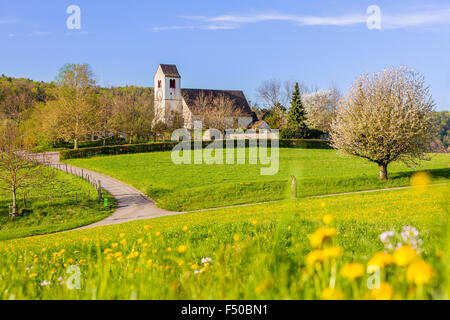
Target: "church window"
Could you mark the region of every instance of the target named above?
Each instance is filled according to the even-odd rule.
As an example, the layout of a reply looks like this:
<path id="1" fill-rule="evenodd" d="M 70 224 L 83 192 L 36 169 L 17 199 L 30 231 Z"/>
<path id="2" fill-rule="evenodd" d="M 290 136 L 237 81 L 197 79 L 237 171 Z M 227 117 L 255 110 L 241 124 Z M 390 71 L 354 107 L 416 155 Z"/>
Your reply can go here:
<path id="1" fill-rule="evenodd" d="M 176 83 L 174 79 L 171 79 L 170 82 L 170 87 L 171 89 L 175 89 L 176 87 Z"/>
<path id="2" fill-rule="evenodd" d="M 161 86 L 161 80 L 158 80 L 158 87 L 160 90 Z"/>

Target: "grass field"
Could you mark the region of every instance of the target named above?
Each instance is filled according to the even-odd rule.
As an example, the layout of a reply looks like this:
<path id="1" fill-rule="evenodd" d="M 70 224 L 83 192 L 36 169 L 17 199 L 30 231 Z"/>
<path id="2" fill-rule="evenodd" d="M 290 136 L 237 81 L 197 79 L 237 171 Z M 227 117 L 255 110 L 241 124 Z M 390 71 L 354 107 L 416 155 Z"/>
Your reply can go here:
<path id="1" fill-rule="evenodd" d="M 55 232 L 71 229 L 90 224 L 103 219 L 110 215 L 114 211 L 115 205 L 115 200 L 111 197 L 106 196 L 110 199 L 110 208 L 104 208 L 97 200 L 97 191 L 88 183 L 77 177 L 68 175 L 58 171 L 53 181 L 42 187 L 34 189 L 25 190 L 26 196 L 26 208 L 24 208 L 23 197 L 24 192 L 20 191 L 18 195 L 20 215 L 14 219 L 9 218 L 8 207 L 11 203 L 11 196 L 8 194 L 0 194 L 0 240 L 10 239 Z M 90 192 L 91 201 L 88 201 L 88 192 Z M 51 206 L 50 203 L 50 194 L 51 196 Z"/>
<path id="2" fill-rule="evenodd" d="M 449 288 L 444 285 L 446 253 L 445 235 L 448 218 L 448 186 L 434 186 L 420 188 L 311 199 L 287 200 L 279 203 L 193 213 L 67 233 L 0 242 L 0 299 L 273 299 L 364 298 L 396 299 L 445 298 Z M 384 248 L 379 239 L 380 234 L 388 230 L 400 232 L 403 227 L 409 225 L 417 228 L 423 241 L 423 253 L 405 256 L 399 249 L 393 254 L 394 262 L 386 262 L 380 273 L 382 283 L 379 289 L 369 290 L 366 285 L 369 275 L 365 270 L 369 258 Z M 308 235 L 325 226 L 324 217 L 329 232 L 316 249 Z M 79 290 L 68 290 L 67 281 L 76 287 L 76 274 L 80 275 Z M 315 256 L 319 252 L 332 252 L 325 258 Z M 417 276 L 425 274 L 432 278 Z"/>
<path id="3" fill-rule="evenodd" d="M 68 160 L 70 164 L 106 174 L 131 185 L 148 195 L 157 202 L 160 207 L 175 211 L 183 211 L 273 200 L 285 199 L 289 197 L 290 175 L 294 174 L 298 180 L 298 194 L 302 197 L 306 196 L 401 186 L 407 186 L 410 182 L 410 177 L 415 170 L 426 170 L 432 174 L 435 181 L 448 179 L 450 175 L 449 165 L 450 159 L 449 154 L 434 154 L 431 161 L 424 161 L 421 168 L 409 168 L 400 162 L 389 165 L 390 181 L 380 182 L 378 178 L 379 173 L 377 165 L 359 158 L 345 158 L 340 156 L 333 150 L 307 149 L 280 149 L 280 169 L 278 174 L 273 176 L 260 176 L 260 165 L 176 165 L 172 163 L 170 152 L 164 152 L 98 157 Z"/>

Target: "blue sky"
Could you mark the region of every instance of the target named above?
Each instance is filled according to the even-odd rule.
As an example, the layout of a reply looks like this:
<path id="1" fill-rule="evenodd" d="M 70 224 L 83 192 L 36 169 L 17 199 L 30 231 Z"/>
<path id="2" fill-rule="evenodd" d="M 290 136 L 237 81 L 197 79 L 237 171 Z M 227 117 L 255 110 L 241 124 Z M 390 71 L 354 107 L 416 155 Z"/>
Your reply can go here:
<path id="1" fill-rule="evenodd" d="M 413 0 L 381 1 L 349 0 L 319 1 L 211 1 L 149 1 L 139 0 L 117 1 L 93 0 L 0 0 L 0 73 L 37 80 L 52 81 L 63 63 L 90 63 L 101 85 L 132 85 L 153 86 L 153 76 L 159 63 L 177 64 L 182 77 L 182 86 L 188 88 L 241 89 L 249 99 L 255 99 L 257 88 L 263 80 L 275 78 L 283 80 L 300 80 L 307 84 L 327 88 L 334 81 L 342 91 L 346 91 L 357 76 L 365 72 L 372 73 L 390 66 L 406 65 L 423 73 L 439 110 L 450 110 L 450 2 L 442 0 L 420 1 Z M 69 5 L 78 5 L 81 9 L 81 30 L 69 30 L 65 24 L 69 15 L 65 12 Z M 370 5 L 377 5 L 381 10 L 381 30 L 370 30 L 365 22 L 370 15 L 365 12 Z"/>

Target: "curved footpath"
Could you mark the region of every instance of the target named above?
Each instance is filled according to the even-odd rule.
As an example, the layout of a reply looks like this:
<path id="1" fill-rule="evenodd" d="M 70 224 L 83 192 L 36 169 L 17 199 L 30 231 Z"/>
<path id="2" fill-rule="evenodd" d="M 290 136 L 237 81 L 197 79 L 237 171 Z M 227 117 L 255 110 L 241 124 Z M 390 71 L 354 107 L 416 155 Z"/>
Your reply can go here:
<path id="1" fill-rule="evenodd" d="M 101 187 L 117 200 L 117 208 L 112 215 L 105 219 L 92 224 L 74 230 L 78 230 L 92 228 L 100 226 L 119 224 L 131 221 L 149 219 L 172 215 L 181 214 L 181 212 L 172 212 L 158 208 L 154 202 L 138 190 L 115 179 L 92 171 L 73 166 L 67 165 L 68 170 L 77 176 L 88 175 L 92 181 L 101 181 Z M 66 170 L 66 164 L 59 163 L 59 152 L 50 152 L 45 154 L 45 161 L 48 166 L 64 171 Z M 43 154 L 39 154 L 38 158 Z"/>

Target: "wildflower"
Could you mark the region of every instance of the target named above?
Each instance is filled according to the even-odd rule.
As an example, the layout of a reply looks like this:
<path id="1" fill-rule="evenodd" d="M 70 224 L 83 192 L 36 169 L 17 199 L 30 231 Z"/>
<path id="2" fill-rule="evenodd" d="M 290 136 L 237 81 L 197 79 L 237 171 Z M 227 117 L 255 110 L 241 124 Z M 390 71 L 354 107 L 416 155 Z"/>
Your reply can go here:
<path id="1" fill-rule="evenodd" d="M 51 284 L 51 282 L 46 280 L 45 280 L 39 285 L 43 286 L 47 286 Z"/>
<path id="2" fill-rule="evenodd" d="M 393 259 L 395 263 L 399 266 L 403 267 L 408 265 L 412 262 L 416 260 L 417 260 L 418 256 L 417 252 L 410 246 L 402 246 L 396 250 L 393 255 Z"/>
<path id="3" fill-rule="evenodd" d="M 167 252 L 171 252 L 172 250 L 171 246 L 170 248 L 169 246 L 167 249 Z"/>
<path id="4" fill-rule="evenodd" d="M 377 268 L 381 269 L 385 267 L 385 266 L 393 263 L 393 256 L 385 252 L 378 252 L 370 259 L 367 265 L 367 271 L 370 272 L 374 272 Z"/>
<path id="5" fill-rule="evenodd" d="M 127 243 L 126 239 L 122 239 L 120 242 L 120 244 L 124 245 L 128 244 Z"/>
<path id="6" fill-rule="evenodd" d="M 323 290 L 320 297 L 323 300 L 344 300 L 345 298 L 345 294 L 341 291 L 339 289 L 331 288 L 327 288 Z"/>
<path id="7" fill-rule="evenodd" d="M 183 232 L 187 232 L 188 231 L 188 227 L 187 226 L 183 226 L 182 229 Z"/>
<path id="8" fill-rule="evenodd" d="M 288 226 L 288 231 L 291 231 L 292 230 L 292 226 Z"/>
<path id="9" fill-rule="evenodd" d="M 381 283 L 379 288 L 372 289 L 370 292 L 370 298 L 374 300 L 389 300 L 391 299 L 393 294 L 393 290 L 391 286 L 388 283 L 384 282 L 382 283 Z"/>
<path id="10" fill-rule="evenodd" d="M 145 225 L 144 228 L 145 230 L 149 230 L 151 227 L 147 225 Z"/>
<path id="11" fill-rule="evenodd" d="M 322 209 L 323 208 L 327 205 L 323 202 L 321 204 Z"/>
<path id="12" fill-rule="evenodd" d="M 187 249 L 188 248 L 184 245 L 180 245 L 177 249 L 178 252 L 180 253 L 184 253 Z"/>
<path id="13" fill-rule="evenodd" d="M 308 236 L 312 247 L 316 248 L 323 244 L 324 243 L 328 242 L 332 237 L 336 235 L 336 229 L 327 227 L 322 227 L 318 229 L 312 234 Z"/>
<path id="14" fill-rule="evenodd" d="M 41 252 L 45 252 L 46 250 L 46 248 L 42 248 Z"/>
<path id="15" fill-rule="evenodd" d="M 329 215 L 325 215 L 323 219 L 323 222 L 328 225 L 332 224 L 334 220 L 334 217 L 333 216 L 328 214 Z"/>
<path id="16" fill-rule="evenodd" d="M 425 187 L 429 185 L 431 181 L 431 177 L 429 173 L 423 171 L 414 173 L 411 179 L 411 185 L 415 187 Z"/>
<path id="17" fill-rule="evenodd" d="M 385 248 L 389 250 L 393 250 L 393 248 L 392 239 L 395 235 L 394 231 L 387 231 L 383 233 L 379 236 L 379 237 L 381 241 L 385 246 Z"/>
<path id="18" fill-rule="evenodd" d="M 137 258 L 139 255 L 139 253 L 135 251 L 136 252 L 133 252 L 127 256 L 127 258 L 128 260 Z"/>
<path id="19" fill-rule="evenodd" d="M 72 253 L 75 254 L 79 254 L 81 252 L 77 250 L 76 250 Z"/>
<path id="20" fill-rule="evenodd" d="M 238 234 L 235 234 L 233 237 L 234 241 L 237 241 L 235 242 L 239 241 L 240 237 Z"/>
<path id="21" fill-rule="evenodd" d="M 421 285 L 428 284 L 431 280 L 433 275 L 433 271 L 432 268 L 427 262 L 423 261 L 416 261 L 409 265 L 406 272 L 406 276 L 408 281 L 417 285 Z"/>
<path id="22" fill-rule="evenodd" d="M 117 248 L 119 244 L 118 243 L 114 243 L 110 246 L 113 248 Z"/>
<path id="23" fill-rule="evenodd" d="M 111 253 L 112 251 L 112 250 L 108 248 L 104 250 L 104 253 L 105 255 Z"/>
<path id="24" fill-rule="evenodd" d="M 87 262 L 86 261 L 85 259 L 82 259 L 78 262 L 83 263 Z"/>
<path id="25" fill-rule="evenodd" d="M 120 235 L 120 238 L 124 238 L 125 237 L 125 233 L 120 233 L 119 237 Z"/>
<path id="26" fill-rule="evenodd" d="M 266 288 L 271 286 L 272 284 L 272 280 L 270 278 L 266 278 L 255 290 L 255 293 L 258 295 L 262 293 Z"/>
<path id="27" fill-rule="evenodd" d="M 343 249 L 340 247 L 331 247 L 323 249 L 323 253 L 324 259 L 332 259 L 341 257 L 343 253 Z"/>
<path id="28" fill-rule="evenodd" d="M 314 266 L 318 263 L 322 262 L 324 260 L 324 256 L 323 251 L 319 250 L 314 250 L 309 253 L 306 258 L 306 264 L 310 266 Z"/>
<path id="29" fill-rule="evenodd" d="M 342 267 L 341 274 L 344 277 L 350 280 L 354 280 L 364 275 L 365 269 L 363 265 L 359 263 L 348 263 Z"/>
<path id="30" fill-rule="evenodd" d="M 208 264 L 212 263 L 212 259 L 209 257 L 205 257 L 207 258 L 202 258 L 201 260 L 202 264 Z"/>
<path id="31" fill-rule="evenodd" d="M 141 244 L 143 242 L 143 238 L 141 238 L 135 241 L 139 244 Z"/>
<path id="32" fill-rule="evenodd" d="M 31 273 L 29 276 L 29 278 L 33 278 L 37 277 L 37 274 L 35 273 Z"/>
<path id="33" fill-rule="evenodd" d="M 156 236 L 158 237 L 161 236 L 161 232 L 156 232 L 155 235 Z"/>

